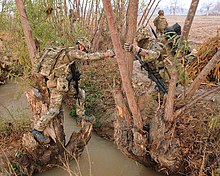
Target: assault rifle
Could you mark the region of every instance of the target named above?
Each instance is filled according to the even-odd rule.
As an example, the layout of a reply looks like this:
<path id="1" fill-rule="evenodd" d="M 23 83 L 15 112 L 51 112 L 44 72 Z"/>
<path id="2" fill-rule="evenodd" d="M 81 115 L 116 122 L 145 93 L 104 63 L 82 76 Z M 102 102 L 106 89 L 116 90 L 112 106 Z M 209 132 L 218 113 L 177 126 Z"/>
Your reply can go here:
<path id="1" fill-rule="evenodd" d="M 136 54 L 135 53 L 135 58 L 138 60 L 141 65 L 141 67 L 145 69 L 148 73 L 149 77 L 155 82 L 159 90 L 160 92 L 161 90 L 164 94 L 167 93 L 168 93 L 167 90 L 166 85 L 163 80 L 162 78 L 157 78 L 159 77 L 155 76 L 152 70 L 148 64 L 147 62 L 143 62 L 143 60 Z"/>
<path id="2" fill-rule="evenodd" d="M 71 81 L 75 81 L 74 87 L 76 91 L 75 95 L 74 96 L 78 101 L 79 104 L 79 83 L 78 83 L 80 79 L 80 75 L 81 75 L 77 67 L 75 62 L 73 62 L 70 66 L 71 73 L 72 74 L 68 75 L 67 79 L 69 83 L 69 85 Z"/>
<path id="3" fill-rule="evenodd" d="M 155 31 L 154 30 L 150 24 L 150 26 L 151 30 L 155 38 L 158 39 L 158 38 Z"/>

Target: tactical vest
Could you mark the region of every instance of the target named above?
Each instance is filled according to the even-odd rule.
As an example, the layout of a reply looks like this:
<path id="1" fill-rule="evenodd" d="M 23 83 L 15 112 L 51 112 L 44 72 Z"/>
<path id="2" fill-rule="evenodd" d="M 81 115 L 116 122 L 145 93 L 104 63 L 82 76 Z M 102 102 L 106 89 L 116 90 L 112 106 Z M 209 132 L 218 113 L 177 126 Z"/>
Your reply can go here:
<path id="1" fill-rule="evenodd" d="M 42 75 L 46 77 L 49 77 L 51 75 L 52 71 L 54 68 L 56 64 L 58 59 L 62 53 L 66 51 L 66 48 L 49 48 L 45 50 L 41 57 L 38 58 L 36 64 L 35 63 L 35 68 L 36 72 L 41 74 Z"/>
<path id="2" fill-rule="evenodd" d="M 43 54 L 38 60 L 37 64 L 35 66 L 37 74 L 38 73 L 39 73 L 47 78 L 47 87 L 50 88 L 57 88 L 57 90 L 61 92 L 65 92 L 69 91 L 69 83 L 67 79 L 67 75 L 68 75 L 70 71 L 69 70 L 68 71 L 70 62 L 68 56 L 68 49 L 70 48 L 49 48 L 45 50 Z M 64 57 L 67 57 L 67 60 L 64 59 Z"/>

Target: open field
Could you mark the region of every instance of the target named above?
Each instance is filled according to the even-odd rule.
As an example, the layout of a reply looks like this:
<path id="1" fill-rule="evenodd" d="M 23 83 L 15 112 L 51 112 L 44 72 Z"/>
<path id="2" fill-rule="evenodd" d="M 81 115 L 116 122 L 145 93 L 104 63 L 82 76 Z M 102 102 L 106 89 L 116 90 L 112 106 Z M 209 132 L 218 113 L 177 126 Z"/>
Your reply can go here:
<path id="1" fill-rule="evenodd" d="M 217 31 L 218 29 L 220 34 L 220 16 L 195 16 L 190 32 L 189 36 L 189 40 L 190 40 L 196 43 L 201 43 L 210 37 L 214 37 L 217 33 Z M 176 23 L 176 22 L 180 24 L 182 26 L 182 30 L 183 28 L 186 16 L 182 16 L 166 15 L 167 20 L 169 25 L 172 25 Z M 156 16 L 153 16 L 150 21 L 150 22 L 153 27 L 153 23 L 152 22 L 155 17 Z"/>

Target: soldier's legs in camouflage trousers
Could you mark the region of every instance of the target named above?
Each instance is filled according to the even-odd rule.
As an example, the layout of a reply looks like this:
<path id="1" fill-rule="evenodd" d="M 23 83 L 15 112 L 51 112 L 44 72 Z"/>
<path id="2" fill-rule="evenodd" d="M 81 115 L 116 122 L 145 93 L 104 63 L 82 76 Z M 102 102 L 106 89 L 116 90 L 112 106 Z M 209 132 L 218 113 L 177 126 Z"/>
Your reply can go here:
<path id="1" fill-rule="evenodd" d="M 86 119 L 85 112 L 85 91 L 83 89 L 79 88 L 79 98 L 80 96 L 79 100 L 76 100 L 76 115 L 80 117 L 78 118 Z"/>
<path id="2" fill-rule="evenodd" d="M 40 119 L 35 123 L 34 128 L 35 129 L 39 131 L 43 131 L 47 126 L 51 120 L 59 114 L 62 104 L 63 96 L 64 95 L 55 89 L 57 88 L 52 88 L 54 89 L 50 89 L 50 103 L 48 111 L 43 115 L 42 115 Z"/>

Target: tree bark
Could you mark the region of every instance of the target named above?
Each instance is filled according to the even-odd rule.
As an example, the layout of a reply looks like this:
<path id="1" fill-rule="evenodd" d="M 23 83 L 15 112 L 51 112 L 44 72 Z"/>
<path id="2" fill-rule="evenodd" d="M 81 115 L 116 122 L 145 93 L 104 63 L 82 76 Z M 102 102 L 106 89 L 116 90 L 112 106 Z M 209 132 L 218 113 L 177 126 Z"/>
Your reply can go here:
<path id="1" fill-rule="evenodd" d="M 167 99 L 165 106 L 164 118 L 166 122 L 173 122 L 174 118 L 173 116 L 174 108 L 175 93 L 176 89 L 176 83 L 178 78 L 178 74 L 177 70 L 175 66 L 173 66 L 171 75 L 172 75 L 170 80 L 168 92 Z"/>
<path id="2" fill-rule="evenodd" d="M 140 113 L 140 111 L 138 107 L 135 99 L 134 92 L 132 88 L 128 72 L 126 65 L 125 59 L 123 52 L 121 43 L 119 41 L 119 37 L 116 28 L 114 16 L 110 1 L 108 0 L 103 0 L 104 10 L 107 17 L 108 22 L 112 40 L 117 59 L 118 64 L 124 90 L 126 94 L 129 106 L 130 109 L 133 117 L 134 123 L 137 128 L 142 129 L 143 125 L 142 119 Z"/>
<path id="3" fill-rule="evenodd" d="M 28 49 L 31 60 L 32 65 L 33 65 L 36 52 L 36 47 L 32 34 L 32 32 L 29 21 L 28 20 L 24 6 L 24 4 L 22 0 L 16 0 L 16 4 L 19 14 L 22 25 L 23 30 L 24 34 Z"/>
<path id="4" fill-rule="evenodd" d="M 130 0 L 129 3 L 126 18 L 127 19 L 126 24 L 126 32 L 125 39 L 126 43 L 133 43 L 134 37 L 136 32 L 136 28 L 138 12 L 138 0 Z M 127 60 L 127 66 L 129 74 L 129 78 L 131 79 L 133 68 L 133 63 L 134 57 L 133 53 L 129 52 L 127 52 L 125 53 L 125 57 Z"/>
<path id="5" fill-rule="evenodd" d="M 64 161 L 68 161 L 79 156 L 87 144 L 91 137 L 92 127 L 92 123 L 85 123 L 80 132 L 76 133 L 74 131 L 67 145 L 65 142 L 65 135 L 64 131 L 63 124 L 64 117 L 62 109 L 61 109 L 59 114 L 54 118 L 50 124 L 44 131 L 45 135 L 50 138 L 50 142 L 46 144 L 41 144 L 37 143 L 32 134 L 28 133 L 24 134 L 22 141 L 22 145 L 25 150 L 25 154 L 21 157 L 20 157 L 18 162 L 20 167 L 20 173 L 24 173 L 28 175 L 31 175 L 36 172 L 41 172 L 49 169 L 53 166 L 62 165 Z M 27 99 L 32 109 L 34 120 L 38 120 L 44 113 L 48 111 L 49 103 L 49 92 L 47 88 L 42 86 L 45 85 L 45 80 L 42 76 L 35 74 L 33 78 L 35 82 L 34 88 L 27 90 L 26 93 Z M 33 66 L 36 47 L 34 41 L 32 37 L 31 29 L 27 18 L 22 0 L 16 0 L 16 4 L 19 12 L 26 40 L 31 58 L 32 64 Z"/>
<path id="6" fill-rule="evenodd" d="M 153 0 L 150 0 L 145 8 L 145 9 L 142 15 L 140 21 L 139 19 L 138 25 L 139 27 L 142 23 L 143 26 L 142 21 L 143 19 L 146 14 L 146 13 L 148 9 L 148 13 L 149 12 L 148 8 L 152 1 Z"/>
<path id="7" fill-rule="evenodd" d="M 192 84 L 191 84 L 186 93 L 185 101 L 186 99 L 186 101 L 192 98 L 192 97 L 195 93 L 196 91 L 199 87 L 206 77 L 215 66 L 216 66 L 220 59 L 220 50 L 218 50 L 211 60 L 208 63 L 203 69 L 200 73 L 196 78 Z"/>
<path id="8" fill-rule="evenodd" d="M 187 40 L 188 38 L 190 29 L 195 15 L 196 11 L 199 1 L 200 0 L 192 0 L 191 5 L 186 18 L 183 30 L 182 36 L 182 40 Z"/>

